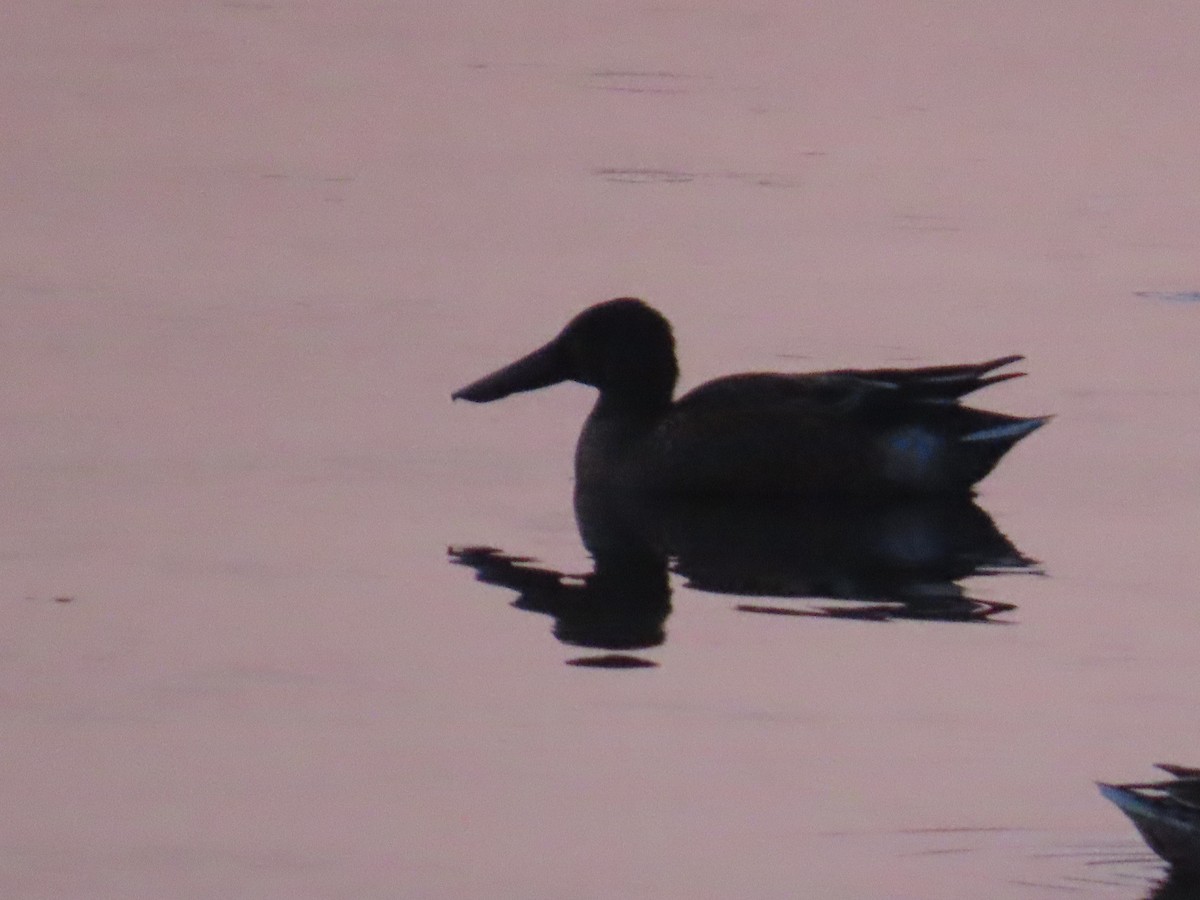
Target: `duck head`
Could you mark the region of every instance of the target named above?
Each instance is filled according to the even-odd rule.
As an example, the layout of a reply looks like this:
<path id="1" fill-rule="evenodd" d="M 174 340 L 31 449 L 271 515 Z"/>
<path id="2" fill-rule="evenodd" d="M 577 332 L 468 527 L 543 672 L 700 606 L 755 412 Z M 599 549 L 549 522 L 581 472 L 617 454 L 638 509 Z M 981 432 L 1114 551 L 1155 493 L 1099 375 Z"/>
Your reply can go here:
<path id="1" fill-rule="evenodd" d="M 633 298 L 618 298 L 592 306 L 572 319 L 557 337 L 539 349 L 453 393 L 452 398 L 482 403 L 569 380 L 596 387 L 606 400 L 647 408 L 664 407 L 670 404 L 678 371 L 671 328 L 664 316 L 644 302 Z"/>

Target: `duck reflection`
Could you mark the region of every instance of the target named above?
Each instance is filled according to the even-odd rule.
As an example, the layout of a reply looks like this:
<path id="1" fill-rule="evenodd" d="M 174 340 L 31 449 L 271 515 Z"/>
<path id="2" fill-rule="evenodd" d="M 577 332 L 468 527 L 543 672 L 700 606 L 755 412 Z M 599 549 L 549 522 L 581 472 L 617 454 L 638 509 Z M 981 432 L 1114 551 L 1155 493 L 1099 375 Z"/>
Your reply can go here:
<path id="1" fill-rule="evenodd" d="M 478 580 L 517 591 L 519 595 L 512 605 L 518 609 L 546 614 L 554 618 L 554 635 L 566 645 L 612 651 L 608 655 L 575 660 L 571 664 L 612 668 L 650 666 L 655 664 L 627 653 L 657 646 L 665 642 L 665 622 L 671 610 L 667 558 L 637 544 L 594 555 L 594 572 L 577 576 L 532 565 L 532 559 L 508 555 L 494 548 L 480 547 L 450 548 L 452 561 L 475 568 Z"/>
<path id="2" fill-rule="evenodd" d="M 848 618 L 876 621 L 914 619 L 984 623 L 1015 606 L 971 597 L 959 582 L 972 576 L 1035 571 L 1035 562 L 1018 551 L 981 507 L 966 497 L 850 502 L 655 499 L 612 492 L 577 490 L 574 508 L 582 542 L 594 560 L 594 572 L 574 576 L 534 565 L 533 560 L 485 547 L 450 548 L 451 561 L 474 568 L 479 580 L 518 591 L 515 608 L 545 613 L 555 619 L 554 634 L 568 645 L 611 651 L 609 655 L 572 661 L 580 665 L 612 666 L 653 665 L 629 653 L 662 644 L 671 607 L 670 570 L 693 589 L 760 599 L 740 603 L 736 608 L 747 613 Z"/>

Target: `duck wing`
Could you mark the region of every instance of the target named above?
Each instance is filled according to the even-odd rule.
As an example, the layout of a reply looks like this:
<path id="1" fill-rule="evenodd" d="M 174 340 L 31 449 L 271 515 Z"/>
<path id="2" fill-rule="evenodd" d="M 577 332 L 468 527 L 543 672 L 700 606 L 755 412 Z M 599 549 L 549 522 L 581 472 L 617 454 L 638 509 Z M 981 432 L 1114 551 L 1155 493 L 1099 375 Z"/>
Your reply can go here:
<path id="1" fill-rule="evenodd" d="M 768 373 L 748 373 L 722 377 L 705 383 L 680 397 L 673 406 L 675 413 L 693 418 L 721 414 L 757 415 L 782 413 L 787 410 L 815 414 L 844 412 L 857 407 L 872 394 L 894 394 L 895 386 L 883 381 L 876 381 L 857 372 L 830 372 L 810 375 L 791 375 Z"/>
<path id="2" fill-rule="evenodd" d="M 1023 371 L 988 375 L 995 370 L 1025 359 L 1020 355 L 1011 355 L 979 363 L 927 367 L 907 369 L 888 368 L 868 370 L 843 370 L 829 374 L 860 379 L 887 386 L 910 398 L 933 402 L 950 402 L 989 385 L 1024 376 Z"/>
<path id="3" fill-rule="evenodd" d="M 1046 420 L 1024 419 L 960 406 L 959 397 L 1019 373 L 988 374 L 1021 357 L 1006 357 L 977 364 L 909 369 L 844 370 L 799 375 L 754 373 L 729 376 L 705 383 L 680 398 L 660 424 L 654 439 L 656 461 L 650 480 L 681 491 L 788 493 L 964 490 L 985 475 L 1015 442 Z"/>
<path id="4" fill-rule="evenodd" d="M 1200 779 L 1200 768 L 1187 767 L 1176 764 L 1160 763 L 1156 763 L 1155 767 L 1172 775 L 1177 778 L 1186 779 Z"/>
<path id="5" fill-rule="evenodd" d="M 750 373 L 722 377 L 699 386 L 681 397 L 676 404 L 677 409 L 689 408 L 696 414 L 735 407 L 746 409 L 753 407 L 778 408 L 782 406 L 807 408 L 811 413 L 843 413 L 867 405 L 903 406 L 910 404 L 954 405 L 962 397 L 989 385 L 1023 376 L 1023 371 L 988 375 L 993 371 L 1023 359 L 1019 354 L 979 363 L 904 369 L 888 368 L 861 370 L 849 369 L 807 374 Z"/>

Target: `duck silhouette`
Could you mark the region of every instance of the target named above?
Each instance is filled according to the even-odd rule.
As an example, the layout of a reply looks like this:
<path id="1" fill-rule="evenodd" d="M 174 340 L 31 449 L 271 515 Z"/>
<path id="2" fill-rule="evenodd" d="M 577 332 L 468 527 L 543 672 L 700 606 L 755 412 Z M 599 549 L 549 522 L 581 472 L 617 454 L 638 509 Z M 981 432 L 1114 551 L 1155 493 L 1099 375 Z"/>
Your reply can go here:
<path id="1" fill-rule="evenodd" d="M 1159 763 L 1155 766 L 1171 775 L 1174 779 L 1152 782 L 1119 784 L 1097 783 L 1101 793 L 1127 815 L 1152 850 L 1171 865 L 1176 873 L 1194 879 L 1200 879 L 1200 769 L 1172 764 Z M 1200 890 L 1200 883 L 1192 881 L 1191 890 Z"/>
<path id="2" fill-rule="evenodd" d="M 1023 358 L 1011 355 L 979 363 L 904 369 L 840 370 L 805 374 L 743 373 L 714 379 L 673 400 L 678 371 L 672 327 L 663 315 L 640 299 L 618 298 L 585 309 L 545 346 L 453 393 L 452 398 L 482 403 L 571 380 L 598 388 L 599 397 L 582 430 L 575 454 L 576 484 L 585 488 L 610 488 L 671 495 L 909 495 L 967 493 L 1020 440 L 1047 422 L 1050 417 L 1018 417 L 962 406 L 961 396 L 1024 373 L 992 373 Z"/>

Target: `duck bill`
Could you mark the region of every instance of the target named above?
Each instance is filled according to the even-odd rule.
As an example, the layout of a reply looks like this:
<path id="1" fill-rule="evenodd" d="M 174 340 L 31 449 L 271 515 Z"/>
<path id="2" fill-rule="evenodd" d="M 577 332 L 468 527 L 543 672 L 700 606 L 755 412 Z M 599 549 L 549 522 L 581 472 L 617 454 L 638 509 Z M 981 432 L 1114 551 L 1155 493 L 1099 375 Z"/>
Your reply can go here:
<path id="1" fill-rule="evenodd" d="M 485 403 L 506 397 L 514 393 L 529 391 L 559 383 L 571 377 L 565 354 L 556 340 L 510 364 L 454 392 L 451 398 L 455 400 L 462 399 L 479 403 Z"/>

